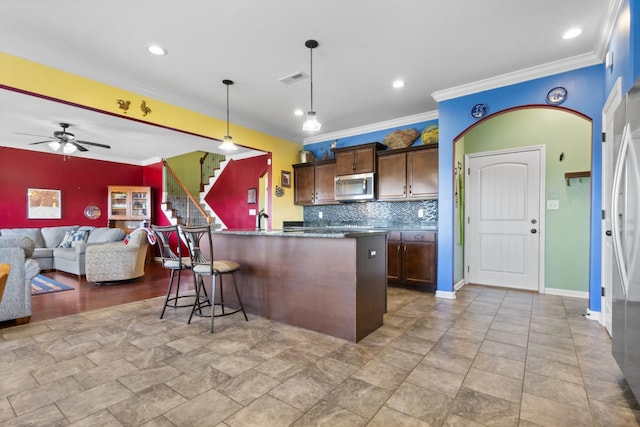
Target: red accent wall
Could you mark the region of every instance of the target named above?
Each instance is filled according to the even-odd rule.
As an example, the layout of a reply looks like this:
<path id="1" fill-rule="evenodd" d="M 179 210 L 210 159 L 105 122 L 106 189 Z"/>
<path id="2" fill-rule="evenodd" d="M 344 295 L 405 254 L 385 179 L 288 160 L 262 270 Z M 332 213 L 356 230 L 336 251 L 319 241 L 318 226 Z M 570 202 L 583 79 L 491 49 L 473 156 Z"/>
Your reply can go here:
<path id="1" fill-rule="evenodd" d="M 246 159 L 230 161 L 216 181 L 214 186 L 204 198 L 229 229 L 256 228 L 256 216 L 249 216 L 249 209 L 258 209 L 260 201 L 255 204 L 247 204 L 247 198 L 248 188 L 254 188 L 258 189 L 259 179 L 268 169 L 269 154 Z"/>
<path id="2" fill-rule="evenodd" d="M 88 159 L 75 156 L 65 156 L 4 147 L 0 147 L 0 228 L 57 226 L 62 225 L 83 225 L 108 226 L 108 217 L 107 186 L 112 185 L 151 185 L 154 209 L 152 222 L 165 216 L 160 211 L 160 202 L 162 187 L 162 163 L 146 166 L 142 166 Z M 61 191 L 62 219 L 27 219 L 27 188 L 56 189 Z M 102 211 L 101 217 L 95 220 L 89 220 L 84 215 L 85 207 L 91 203 L 97 205 Z"/>

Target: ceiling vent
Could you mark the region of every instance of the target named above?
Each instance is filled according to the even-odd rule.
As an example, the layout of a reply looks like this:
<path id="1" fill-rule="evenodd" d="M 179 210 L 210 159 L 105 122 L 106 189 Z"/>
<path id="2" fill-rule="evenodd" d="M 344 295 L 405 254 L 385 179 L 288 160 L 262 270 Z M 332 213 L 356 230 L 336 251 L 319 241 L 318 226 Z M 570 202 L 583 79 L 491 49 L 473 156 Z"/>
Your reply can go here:
<path id="1" fill-rule="evenodd" d="M 285 84 L 289 85 L 302 80 L 307 79 L 308 75 L 301 71 L 289 75 L 281 78 L 280 77 L 279 81 Z"/>

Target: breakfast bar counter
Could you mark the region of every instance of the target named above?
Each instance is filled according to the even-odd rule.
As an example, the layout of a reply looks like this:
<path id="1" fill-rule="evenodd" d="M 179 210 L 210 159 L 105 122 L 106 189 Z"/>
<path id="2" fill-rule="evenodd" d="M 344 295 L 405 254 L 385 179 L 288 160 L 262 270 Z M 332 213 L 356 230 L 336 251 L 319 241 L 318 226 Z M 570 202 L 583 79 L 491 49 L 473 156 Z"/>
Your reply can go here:
<path id="1" fill-rule="evenodd" d="M 267 231 L 245 230 L 223 230 L 212 233 L 215 259 L 226 259 L 238 262 L 242 267 L 235 274 L 246 311 L 259 316 L 356 342 L 382 326 L 385 311 L 387 255 L 386 231 L 376 230 L 275 230 Z"/>

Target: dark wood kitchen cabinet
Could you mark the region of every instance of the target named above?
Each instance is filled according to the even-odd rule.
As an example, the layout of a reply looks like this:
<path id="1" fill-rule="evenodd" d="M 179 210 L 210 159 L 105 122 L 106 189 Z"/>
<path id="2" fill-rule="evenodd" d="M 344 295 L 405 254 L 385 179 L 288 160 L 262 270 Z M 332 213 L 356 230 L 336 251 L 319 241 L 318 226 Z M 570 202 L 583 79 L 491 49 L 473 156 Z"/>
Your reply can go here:
<path id="1" fill-rule="evenodd" d="M 299 205 L 312 205 L 333 204 L 337 203 L 334 196 L 335 192 L 334 185 L 336 160 L 322 161 L 293 165 L 294 171 L 294 204 Z"/>
<path id="2" fill-rule="evenodd" d="M 397 200 L 422 200 L 438 198 L 438 146 L 420 146 L 381 152 L 377 156 L 377 195 L 378 200 L 392 201 Z"/>
<path id="3" fill-rule="evenodd" d="M 387 279 L 389 284 L 397 284 L 419 286 L 432 286 L 436 285 L 437 269 L 436 233 L 432 231 L 391 231 L 388 236 L 388 260 Z"/>
<path id="4" fill-rule="evenodd" d="M 376 152 L 387 148 L 386 146 L 377 142 L 341 148 L 334 148 L 332 151 L 334 152 L 336 161 L 336 176 L 375 172 L 376 170 Z"/>

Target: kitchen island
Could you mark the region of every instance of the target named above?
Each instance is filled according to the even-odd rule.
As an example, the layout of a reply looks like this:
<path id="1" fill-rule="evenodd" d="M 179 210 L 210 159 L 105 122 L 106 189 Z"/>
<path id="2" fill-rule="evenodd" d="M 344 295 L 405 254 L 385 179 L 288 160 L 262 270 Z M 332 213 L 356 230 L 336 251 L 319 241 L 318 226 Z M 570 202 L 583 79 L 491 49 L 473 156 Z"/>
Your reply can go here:
<path id="1" fill-rule="evenodd" d="M 259 316 L 356 342 L 382 326 L 386 306 L 387 232 L 379 230 L 312 230 L 285 231 L 225 230 L 212 233 L 215 259 L 226 259 L 238 262 L 242 267 L 235 274 L 246 311 Z M 224 299 L 232 299 L 230 291 Z"/>

